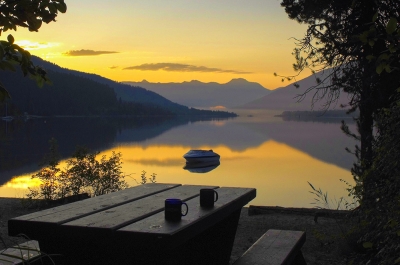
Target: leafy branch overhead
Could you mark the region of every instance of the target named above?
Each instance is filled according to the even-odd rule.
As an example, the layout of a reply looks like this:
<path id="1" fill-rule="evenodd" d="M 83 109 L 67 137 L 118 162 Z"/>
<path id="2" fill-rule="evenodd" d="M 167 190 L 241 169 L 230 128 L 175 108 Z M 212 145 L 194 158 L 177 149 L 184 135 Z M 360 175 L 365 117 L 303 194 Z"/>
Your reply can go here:
<path id="1" fill-rule="evenodd" d="M 48 23 L 53 22 L 59 13 L 66 13 L 67 7 L 63 0 L 15 0 L 13 1 L 0 1 L 0 35 L 9 30 L 17 30 L 17 27 L 22 27 L 27 28 L 31 31 L 38 31 L 43 22 Z M 24 76 L 29 76 L 36 80 L 39 86 L 43 85 L 43 83 L 49 81 L 44 70 L 40 67 L 34 65 L 31 61 L 31 56 L 29 52 L 25 50 L 14 42 L 14 38 L 11 34 L 7 36 L 7 41 L 3 40 L 0 41 L 0 69 L 5 70 L 16 71 L 16 67 L 19 66 Z M 0 102 L 10 97 L 10 95 L 5 87 L 0 82 Z"/>
<path id="2" fill-rule="evenodd" d="M 394 71 L 399 71 L 398 61 L 400 30 L 399 24 L 398 1 L 354 1 L 342 2 L 338 1 L 288 0 L 283 0 L 281 4 L 292 20 L 309 25 L 303 38 L 295 40 L 296 47 L 293 52 L 295 59 L 293 66 L 297 74 L 292 76 L 274 75 L 281 77 L 283 81 L 296 81 L 296 77 L 304 70 L 309 69 L 313 74 L 325 70 L 325 73 L 321 79 L 316 78 L 315 86 L 308 88 L 298 96 L 299 100 L 303 99 L 307 93 L 314 91 L 313 102 L 323 98 L 327 99 L 327 106 L 338 98 L 340 91 L 348 92 L 352 98 L 349 102 L 350 108 L 356 108 L 361 99 L 357 86 L 365 82 L 370 82 L 361 73 L 366 69 L 374 73 L 368 74 L 369 79 L 379 79 L 382 73 L 390 73 Z M 368 68 L 362 67 L 361 64 L 368 65 Z"/>
<path id="3" fill-rule="evenodd" d="M 63 0 L 16 0 L 14 1 L 1 1 L 0 10 L 1 14 L 0 23 L 0 35 L 2 31 L 6 31 L 10 29 L 16 30 L 17 26 L 29 28 L 30 31 L 38 31 L 42 24 L 42 22 L 49 23 L 52 21 L 54 21 L 57 16 L 58 12 L 65 13 L 67 9 L 67 7 Z"/>

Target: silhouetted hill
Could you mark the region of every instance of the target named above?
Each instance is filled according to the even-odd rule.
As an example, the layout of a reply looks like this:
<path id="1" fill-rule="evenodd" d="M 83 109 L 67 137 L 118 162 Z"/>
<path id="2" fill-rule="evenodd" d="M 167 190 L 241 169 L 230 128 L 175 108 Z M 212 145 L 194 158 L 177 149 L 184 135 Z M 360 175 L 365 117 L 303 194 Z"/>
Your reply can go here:
<path id="1" fill-rule="evenodd" d="M 141 87 L 132 87 L 128 85 L 117 82 L 98 75 L 94 74 L 87 73 L 74 70 L 63 68 L 55 64 L 45 61 L 38 57 L 33 57 L 32 61 L 37 65 L 43 66 L 47 70 L 51 70 L 56 72 L 63 73 L 71 74 L 89 79 L 99 83 L 107 85 L 114 89 L 116 96 L 118 100 L 120 99 L 124 101 L 156 104 L 158 105 L 178 108 L 187 106 L 182 106 L 171 101 L 151 91 L 149 91 Z"/>
<path id="2" fill-rule="evenodd" d="M 87 73 L 74 70 L 63 68 L 49 62 L 47 62 L 36 57 L 35 60 L 37 65 L 43 65 L 44 68 L 57 72 L 71 74 L 89 79 L 99 83 L 107 85 L 113 88 L 116 94 L 117 98 L 125 101 L 134 102 L 149 103 L 168 106 L 173 106 L 178 107 L 178 104 L 174 103 L 155 93 L 147 90 L 141 87 L 132 87 L 103 77 L 98 75 L 94 74 Z"/>
<path id="3" fill-rule="evenodd" d="M 224 116 L 234 116 L 234 113 L 205 111 L 190 108 L 173 102 L 151 91 L 141 88 L 118 83 L 100 76 L 62 68 L 56 65 L 41 59 L 37 57 L 33 57 L 34 63 L 43 67 L 47 71 L 52 82 L 52 85 L 46 85 L 42 88 L 38 88 L 35 82 L 27 78 L 23 78 L 21 71 L 13 72 L 0 71 L 0 79 L 3 84 L 9 91 L 12 97 L 8 102 L 10 115 L 20 115 L 25 112 L 34 115 L 137 115 L 201 115 Z M 0 105 L 0 115 L 4 115 L 3 106 Z"/>
<path id="4" fill-rule="evenodd" d="M 145 88 L 158 94 L 174 102 L 187 106 L 202 108 L 207 108 L 219 106 L 223 106 L 229 108 L 240 105 L 267 95 L 270 91 L 259 84 L 254 82 L 250 82 L 242 78 L 238 78 L 224 84 L 220 84 L 215 82 L 205 83 L 195 80 L 189 82 L 177 83 L 150 83 L 145 80 L 141 82 L 135 82 L 127 81 L 122 83 L 131 85 L 135 87 L 137 86 Z"/>
<path id="5" fill-rule="evenodd" d="M 307 94 L 303 100 L 299 101 L 298 102 L 299 98 L 297 96 L 303 93 L 310 87 L 316 85 L 316 77 L 322 78 L 325 74 L 321 73 L 317 73 L 315 77 L 312 75 L 297 82 L 301 86 L 297 88 L 292 84 L 288 85 L 284 87 L 273 90 L 267 95 L 255 100 L 242 105 L 238 105 L 235 109 L 264 109 L 277 110 L 298 111 L 302 111 L 319 110 L 324 109 L 324 104 L 326 104 L 326 99 L 322 99 L 315 103 L 312 109 L 312 99 L 316 89 Z M 348 104 L 349 101 L 348 94 L 344 92 L 341 92 L 338 102 L 330 106 L 330 109 L 340 109 L 340 104 Z"/>

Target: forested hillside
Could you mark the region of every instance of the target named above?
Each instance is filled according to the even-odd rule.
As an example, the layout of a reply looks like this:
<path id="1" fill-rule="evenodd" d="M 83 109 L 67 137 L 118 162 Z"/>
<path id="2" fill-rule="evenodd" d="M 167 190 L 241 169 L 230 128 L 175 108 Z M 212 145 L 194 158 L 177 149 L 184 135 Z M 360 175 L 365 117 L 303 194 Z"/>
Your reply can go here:
<path id="1" fill-rule="evenodd" d="M 144 104 L 153 104 L 161 106 L 166 107 L 174 112 L 180 113 L 184 113 L 188 110 L 187 107 L 176 103 L 160 95 L 155 92 L 151 91 L 139 86 L 133 86 L 111 80 L 96 74 L 87 73 L 69 69 L 63 68 L 59 66 L 44 60 L 38 57 L 33 56 L 32 61 L 37 65 L 41 66 L 47 70 L 51 70 L 60 73 L 65 73 L 89 79 L 101 84 L 107 85 L 111 87 L 116 94 L 117 99 L 122 101 L 129 102 L 139 103 Z"/>
<path id="2" fill-rule="evenodd" d="M 153 92 L 140 88 L 133 88 L 129 85 L 125 85 L 97 76 L 61 68 L 55 65 L 36 58 L 37 63 L 45 68 L 51 80 L 52 84 L 45 84 L 43 87 L 39 88 L 34 81 L 28 78 L 24 78 L 21 72 L 0 72 L 0 80 L 10 93 L 12 98 L 5 103 L 0 104 L 0 115 L 4 116 L 6 111 L 5 104 L 7 104 L 8 115 L 18 116 L 24 114 L 45 116 L 64 115 L 74 116 L 85 115 L 127 115 L 132 116 L 155 115 L 159 116 L 182 115 L 236 116 L 232 113 L 209 111 L 205 111 L 193 109 L 174 103 Z M 119 87 L 118 94 L 112 84 Z M 97 82 L 92 79 L 104 80 L 102 82 Z"/>
<path id="3" fill-rule="evenodd" d="M 51 85 L 46 84 L 40 89 L 34 81 L 27 78 L 23 78 L 21 73 L 10 73 L 0 72 L 0 79 L 13 97 L 7 102 L 9 115 L 20 115 L 25 112 L 32 115 L 41 115 L 45 116 L 60 115 L 114 115 L 118 114 L 133 115 L 171 114 L 171 112 L 154 106 L 130 103 L 118 101 L 114 91 L 111 87 L 72 74 L 64 74 L 48 70 L 47 71 L 52 81 Z M 4 112 L 3 108 L 0 113 Z"/>

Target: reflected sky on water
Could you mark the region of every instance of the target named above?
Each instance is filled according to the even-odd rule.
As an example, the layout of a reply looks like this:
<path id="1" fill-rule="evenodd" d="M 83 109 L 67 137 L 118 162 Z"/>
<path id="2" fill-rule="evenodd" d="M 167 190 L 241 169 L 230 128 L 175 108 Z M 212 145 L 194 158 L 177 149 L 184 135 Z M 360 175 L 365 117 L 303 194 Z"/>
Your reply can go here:
<path id="1" fill-rule="evenodd" d="M 315 196 L 309 193 L 310 189 L 308 182 L 328 193 L 331 199 L 347 196 L 346 186 L 339 179 L 354 183 L 349 170 L 354 158 L 343 149 L 354 146 L 354 142 L 340 131 L 340 122 L 316 122 L 284 121 L 280 118 L 253 114 L 228 120 L 190 122 L 169 126 L 165 124 L 143 128 L 143 126 L 127 127 L 120 127 L 112 138 L 112 142 L 104 143 L 103 148 L 97 148 L 100 152 L 99 159 L 103 154 L 109 157 L 113 151 L 122 153 L 123 166 L 122 171 L 127 175 L 126 179 L 130 185 L 137 185 L 142 171 L 147 171 L 146 175 L 156 174 L 156 182 L 241 187 L 253 187 L 257 189 L 257 197 L 249 204 L 254 205 L 297 207 L 312 207 Z M 221 156 L 220 165 L 205 173 L 194 173 L 184 168 L 186 163 L 182 156 L 190 149 L 212 149 Z M 29 170 L 33 166 L 28 164 L 14 170 L 16 172 L 25 172 L 20 168 L 27 167 L 26 173 L 12 175 L 13 170 L 6 171 L 12 176 L 0 189 L 0 197 L 23 197 L 27 192 L 27 187 L 37 185 L 29 178 L 35 171 Z M 137 137 L 142 134 L 150 137 Z"/>

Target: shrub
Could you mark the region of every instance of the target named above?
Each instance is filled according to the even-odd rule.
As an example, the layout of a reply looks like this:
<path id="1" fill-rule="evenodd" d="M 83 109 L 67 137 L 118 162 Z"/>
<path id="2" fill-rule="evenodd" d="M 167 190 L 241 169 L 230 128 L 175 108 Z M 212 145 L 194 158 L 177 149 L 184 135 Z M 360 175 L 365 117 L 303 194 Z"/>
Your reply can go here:
<path id="1" fill-rule="evenodd" d="M 133 179 L 137 182 L 135 183 L 142 184 L 146 184 L 148 181 L 152 183 L 156 183 L 156 174 L 154 173 L 149 177 L 146 176 L 146 174 L 147 172 L 143 170 L 141 174 L 141 181 L 139 182 L 135 179 Z"/>
<path id="2" fill-rule="evenodd" d="M 125 176 L 121 170 L 122 161 L 121 160 L 121 153 L 112 152 L 112 155 L 108 158 L 104 155 L 99 159 L 97 159 L 99 152 L 90 152 L 87 148 L 81 147 L 77 148 L 71 159 L 67 159 L 67 166 L 63 171 L 59 167 L 59 163 L 56 139 L 50 140 L 50 152 L 46 157 L 45 167 L 31 177 L 39 179 L 42 183 L 38 189 L 30 188 L 27 197 L 31 199 L 42 199 L 49 201 L 64 198 L 71 195 L 77 195 L 84 192 L 94 196 L 105 194 L 127 188 L 129 184 L 124 180 Z"/>

